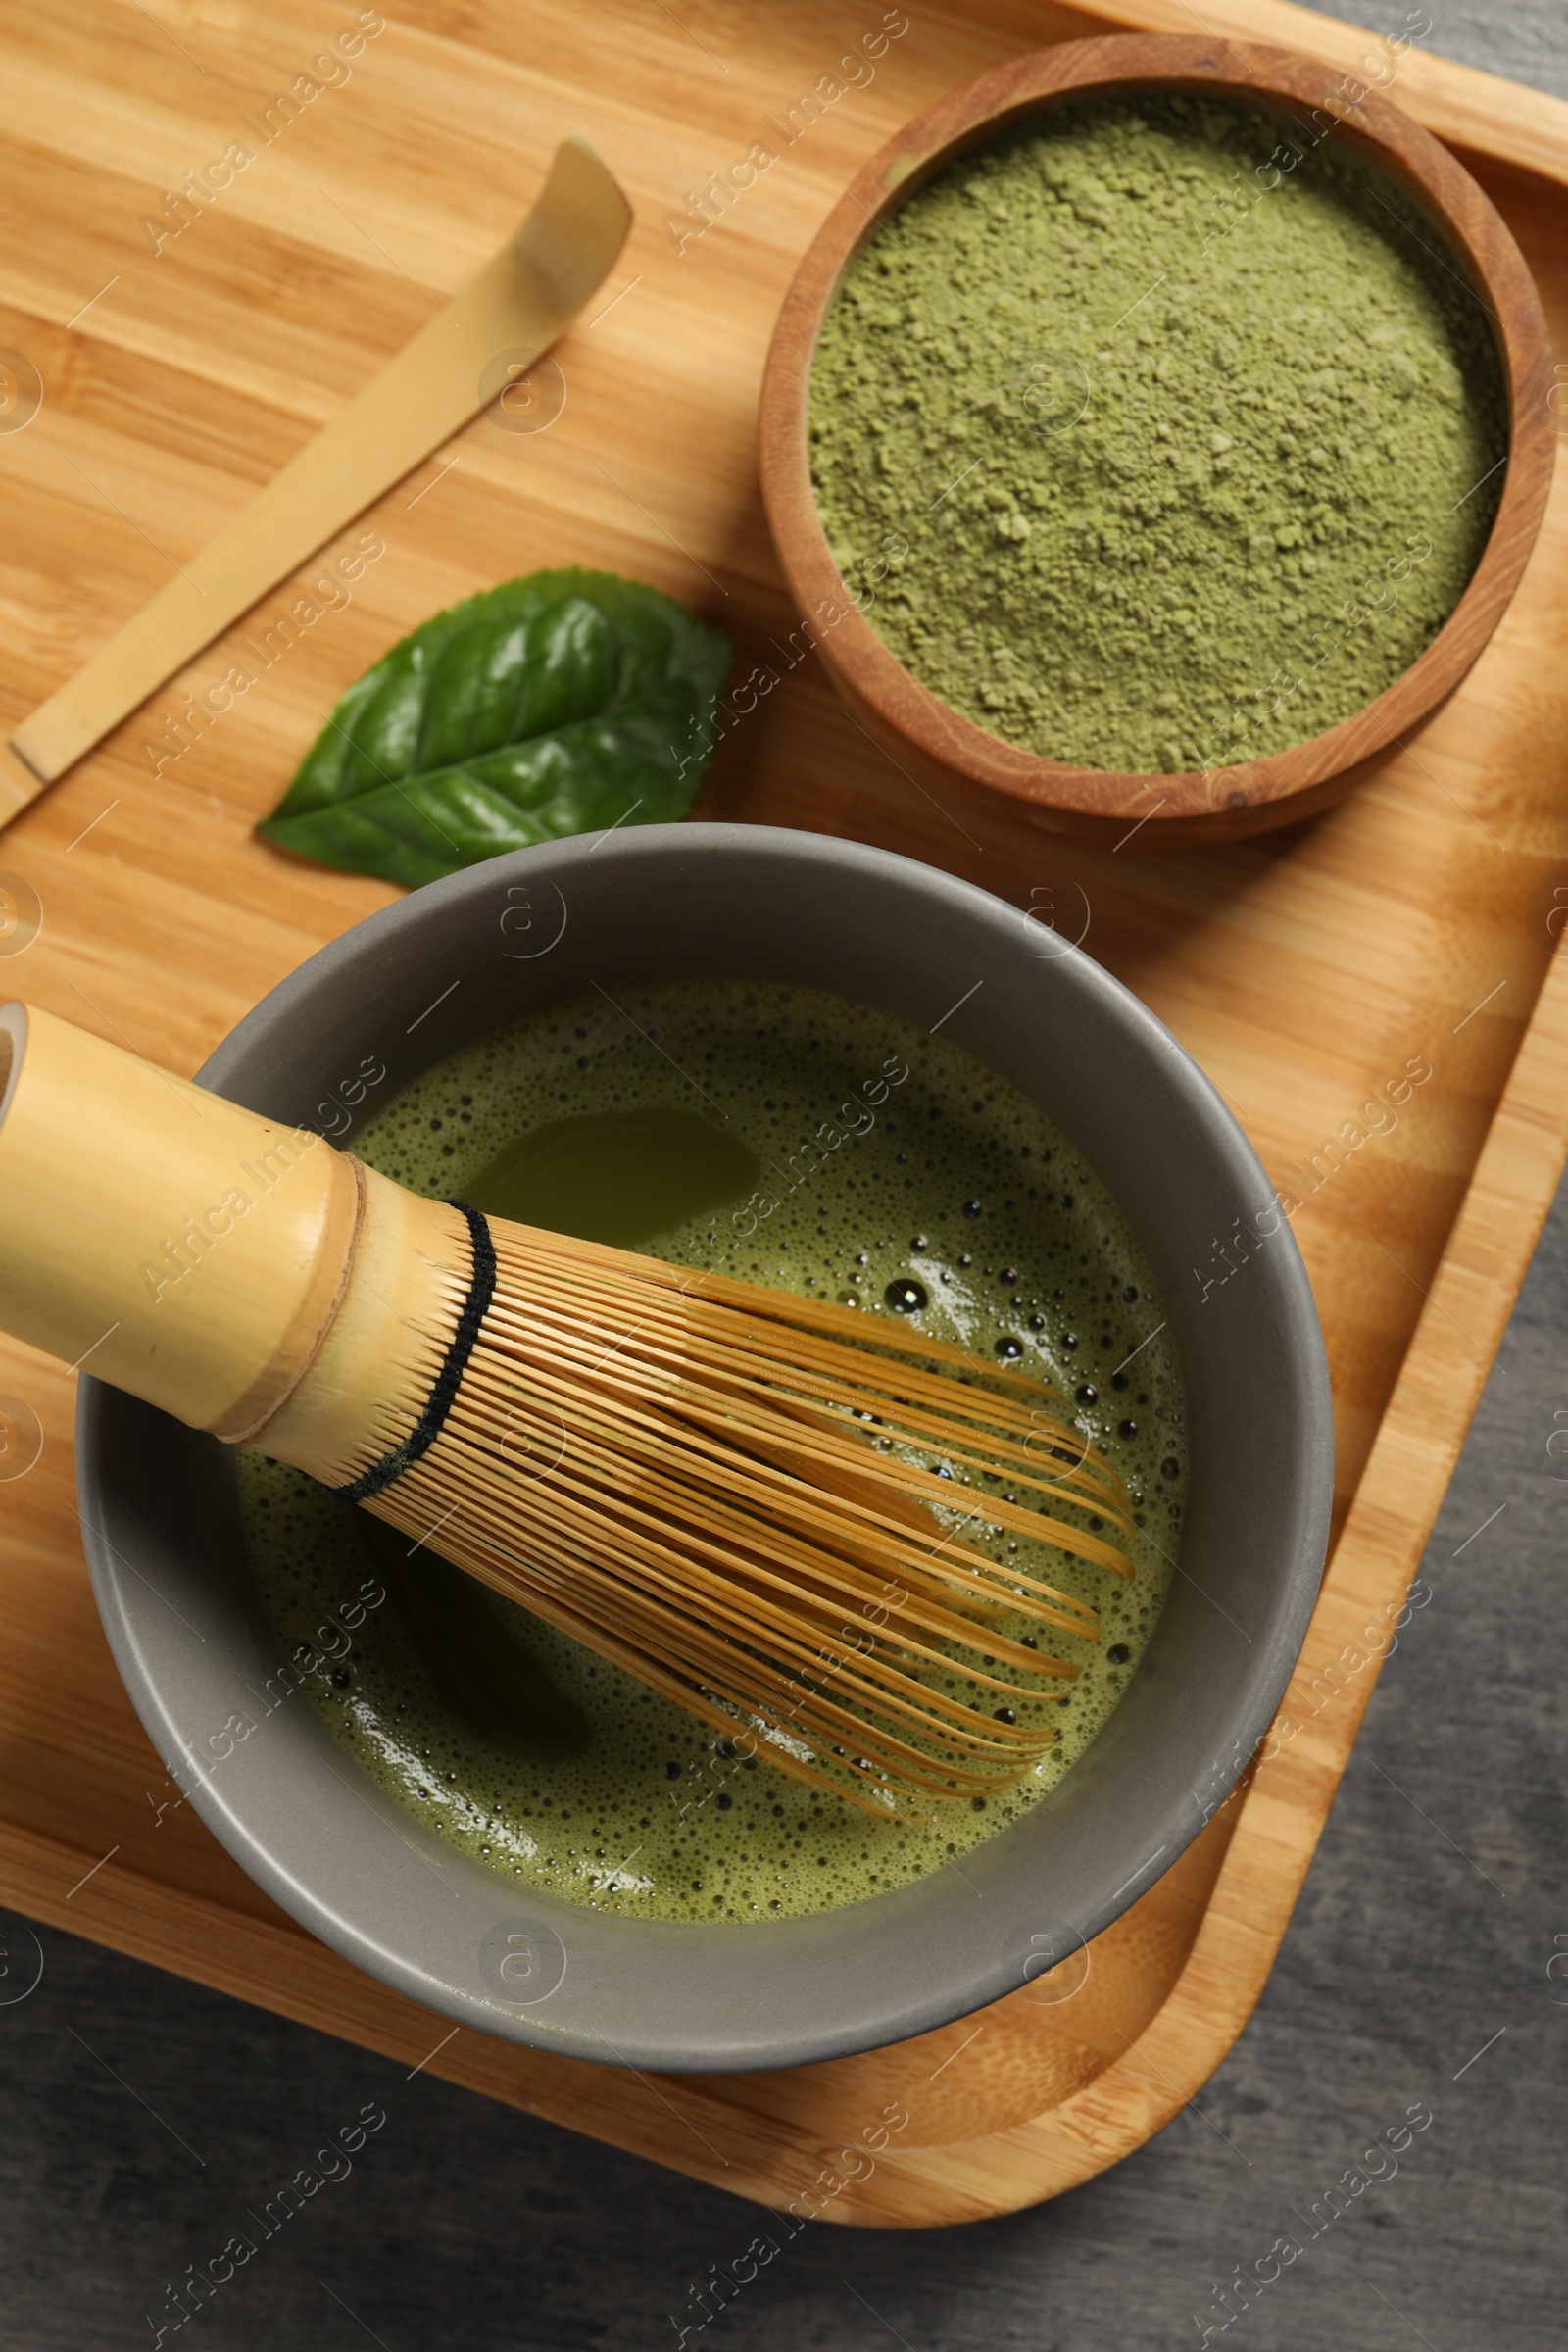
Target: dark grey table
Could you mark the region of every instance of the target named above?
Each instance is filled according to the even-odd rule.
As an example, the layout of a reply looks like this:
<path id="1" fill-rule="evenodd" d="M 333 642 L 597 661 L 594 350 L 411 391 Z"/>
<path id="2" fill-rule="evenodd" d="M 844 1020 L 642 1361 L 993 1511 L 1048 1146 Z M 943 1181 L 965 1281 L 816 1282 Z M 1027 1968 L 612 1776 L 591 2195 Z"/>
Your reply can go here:
<path id="1" fill-rule="evenodd" d="M 622 2352 L 689 2344 L 712 2352 L 777 2347 L 1147 2352 L 1224 2339 L 1227 2352 L 1559 2352 L 1568 2342 L 1565 2111 L 1568 2089 L 1568 1718 L 1559 1695 L 1568 1644 L 1568 1442 L 1547 1447 L 1568 1418 L 1568 1188 L 1564 1188 L 1524 1290 L 1422 1571 L 1432 1593 L 1386 1668 L 1275 1973 L 1236 2051 L 1196 2102 L 1135 2158 L 1076 2193 L 1005 2221 L 924 2234 L 809 2230 L 702 2330 L 692 2288 L 747 2245 L 751 2209 L 714 2191 L 47 1929 L 37 1990 L 0 2009 L 0 2341 L 12 2352 L 113 2352 L 161 2340 L 243 2352 L 283 2344 L 340 2352 L 374 2341 L 390 2352 Z M 1434 47 L 1568 96 L 1568 9 L 1562 0 L 1427 0 Z M 176 2334 L 167 2291 L 194 2263 L 205 2267 L 320 2146 L 368 2108 L 384 2117 L 355 2156 Z M 1428 2118 L 1400 2154 L 1366 2153 L 1413 2111 Z M 1272 2282 L 1218 2296 L 1240 2267 Z"/>

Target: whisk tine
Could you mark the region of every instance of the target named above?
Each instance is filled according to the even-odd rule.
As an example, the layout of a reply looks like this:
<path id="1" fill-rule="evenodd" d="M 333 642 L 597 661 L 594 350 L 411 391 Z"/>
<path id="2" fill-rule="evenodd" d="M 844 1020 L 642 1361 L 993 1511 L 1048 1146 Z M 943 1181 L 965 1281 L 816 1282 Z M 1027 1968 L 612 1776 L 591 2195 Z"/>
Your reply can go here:
<path id="1" fill-rule="evenodd" d="M 964 1542 L 970 1524 L 1040 1539 L 1108 1574 L 1132 1573 L 1118 1544 L 1056 1513 L 1064 1503 L 1130 1529 L 1125 1492 L 1076 1430 L 1049 1408 L 1040 1386 L 914 1329 L 499 1220 L 490 1225 L 499 1276 L 449 1421 L 431 1448 L 370 1505 L 414 1535 L 438 1523 L 446 1555 L 790 1775 L 844 1795 L 885 1819 L 905 1800 L 978 1795 L 1009 1786 L 1036 1765 L 1056 1735 L 1005 1719 L 1016 1702 L 1064 1695 L 1080 1669 L 1056 1654 L 1027 1649 L 990 1621 L 1007 1612 L 1085 1640 L 1099 1639 L 1099 1614 L 1089 1603 Z"/>
<path id="2" fill-rule="evenodd" d="M 639 1490 L 678 1513 L 689 1501 L 695 1472 L 710 1463 L 715 1492 L 703 1497 L 707 1525 L 741 1530 L 756 1543 L 758 1519 L 740 1513 L 731 1497 L 750 1499 L 772 1513 L 769 1544 L 776 1556 L 790 1541 L 790 1528 L 803 1527 L 813 1537 L 809 1557 L 820 1560 L 824 1546 L 820 1487 L 808 1486 L 750 1452 L 738 1453 L 702 1433 L 673 1432 L 644 1409 L 611 1417 L 574 1393 L 570 1384 L 535 1374 L 542 1392 L 576 1407 L 578 1467 L 590 1486 L 601 1486 L 617 1506 L 623 1499 L 627 1443 L 638 1445 Z M 852 1533 L 868 1567 L 872 1559 L 891 1569 L 902 1568 L 930 1590 L 972 1592 L 975 1576 L 996 1577 L 994 1562 L 950 1537 L 937 1548 L 938 1529 L 921 1525 L 927 1548 L 911 1559 L 908 1525 L 844 1497 L 836 1544 L 842 1560 Z M 1098 1630 L 1098 1616 L 1088 1605 L 1042 1583 L 1009 1600 L 1020 1612 L 1066 1631 L 1091 1635 Z M 469 1379 L 469 1392 L 494 1394 L 493 1376 L 482 1367 Z M 606 1430 L 612 1434 L 609 1448 L 595 1441 Z M 682 1474 L 685 1485 L 673 1484 L 665 1472 Z M 505 1430 L 496 1443 L 506 1450 Z M 507 1401 L 504 1384 L 497 1401 Z"/>
<path id="3" fill-rule="evenodd" d="M 980 1796 L 1030 1771 L 1053 1738 L 1038 1702 L 1071 1688 L 1076 1643 L 1099 1640 L 1100 1612 L 1074 1590 L 1087 1573 L 1129 1576 L 1130 1502 L 1113 1470 L 1034 1376 L 986 1362 L 896 1316 L 868 1315 L 479 1214 L 416 1195 L 323 1142 L 174 1079 L 36 1007 L 1 1007 L 0 1316 L 10 1332 L 71 1364 L 89 1347 L 95 1374 L 196 1428 L 288 1463 L 441 1552 L 740 1744 L 760 1740 L 779 1767 L 887 1816 L 905 1797 Z M 115 1183 L 84 1182 L 80 1133 L 101 1105 L 113 1106 Z M 1071 1564 L 1057 1585 L 1016 1546 L 1026 1537 Z M 1024 1624 L 1054 1631 L 1067 1656 L 1036 1649 Z M 171 1141 L 170 1092 L 193 1112 Z M 191 1201 L 224 1203 L 194 1224 Z"/>
<path id="4" fill-rule="evenodd" d="M 692 1378 L 711 1359 L 700 1348 L 657 1350 L 627 1346 L 618 1352 L 613 1382 L 621 1392 L 640 1381 L 662 1405 L 698 1413 L 710 1401 L 721 1425 L 732 1431 L 747 1419 L 751 1398 L 763 1400 L 760 1426 L 776 1423 L 782 1396 L 797 1395 L 795 1386 L 738 1379 L 731 1366 L 702 1384 Z M 1119 1575 L 1132 1572 L 1122 1552 L 1086 1532 L 1053 1519 L 1045 1529 L 1004 1497 L 986 1497 L 986 1517 L 1017 1534 L 1041 1536 Z M 979 1449 L 966 1426 L 956 1432 L 932 1415 L 913 1415 L 892 1401 L 876 1419 L 890 1439 L 931 1437 L 949 1459 L 979 1468 L 1007 1448 Z M 1029 1467 L 1008 1470 L 1014 1481 L 1052 1497 L 1081 1503 L 1131 1526 L 1119 1487 L 1110 1487 L 1102 1470 L 1079 1467 L 1084 1493 L 1074 1490 L 1071 1471 L 1046 1480 Z M 554 1360 L 566 1367 L 562 1378 L 576 1393 L 586 1380 L 579 1360 L 581 1336 L 568 1328 L 554 1338 L 520 1318 L 497 1320 L 497 1337 L 512 1332 L 533 1361 Z M 866 1458 L 862 1433 L 849 1428 L 841 1415 L 815 1414 L 815 1451 L 862 1464 Z M 937 1474 L 897 1460 L 885 1465 L 885 1478 L 938 1504 L 952 1503 Z M 838 1350 L 850 1367 L 839 1375 L 841 1387 L 867 1358 L 862 1344 Z M 864 1384 L 850 1393 L 864 1402 Z M 1025 1463 L 1030 1458 L 1017 1449 L 1013 1458 Z M 810 1404 L 809 1394 L 796 1400 Z M 597 1368 L 585 1377 L 596 1382 Z"/>
<path id="5" fill-rule="evenodd" d="M 706 1340 L 701 1298 L 681 1293 L 686 1320 L 664 1308 L 663 1319 L 676 1337 L 662 1351 L 646 1335 L 660 1326 L 661 1308 L 640 1303 L 637 1327 L 616 1337 L 632 1361 L 646 1355 L 689 1367 L 700 1362 L 727 1368 L 750 1386 L 760 1388 L 757 1369 L 771 1360 L 787 1366 L 791 1391 L 850 1409 L 882 1401 L 905 1429 L 936 1433 L 958 1454 L 968 1442 L 967 1421 L 985 1425 L 987 1460 L 1018 1465 L 1025 1481 L 1048 1493 L 1056 1491 L 1036 1467 L 1060 1447 L 1083 1484 L 1099 1489 L 1112 1514 L 1126 1519 L 1121 1488 L 1107 1468 L 1095 1463 L 1077 1430 L 1036 1407 L 1022 1408 L 1007 1396 L 986 1394 L 983 1400 L 911 1363 L 887 1371 L 864 1351 L 868 1326 L 858 1313 L 812 1301 L 798 1302 L 839 1320 L 837 1337 L 825 1344 L 812 1332 L 787 1333 L 795 1348 L 755 1325 L 737 1335 L 733 1312 L 718 1325 L 723 1345 Z M 504 1302 L 533 1340 L 553 1323 L 580 1349 L 582 1325 L 561 1310 L 558 1299 L 530 1298 Z M 1018 1376 L 984 1366 L 947 1343 L 932 1341 L 931 1352 L 988 1380 L 1028 1387 Z M 875 1348 L 925 1356 L 925 1348 L 894 1327 L 875 1326 Z M 624 1298 L 624 1290 L 583 1283 L 572 1287 L 586 1305 Z M 894 1386 L 927 1395 L 941 1411 L 923 1415 L 908 1396 L 890 1395 Z M 1022 1433 L 1033 1445 L 1016 1446 L 995 1434 L 998 1423 Z M 819 1360 L 837 1377 L 824 1378 L 813 1369 Z"/>

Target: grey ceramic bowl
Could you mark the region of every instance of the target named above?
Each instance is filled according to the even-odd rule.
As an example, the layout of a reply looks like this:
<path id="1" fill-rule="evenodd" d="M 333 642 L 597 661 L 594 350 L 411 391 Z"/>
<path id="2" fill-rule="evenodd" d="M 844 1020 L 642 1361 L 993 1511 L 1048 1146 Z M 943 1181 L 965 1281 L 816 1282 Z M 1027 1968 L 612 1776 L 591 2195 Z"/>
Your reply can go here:
<path id="1" fill-rule="evenodd" d="M 1006 1993 L 1105 1928 L 1176 1859 L 1229 1788 L 1270 1722 L 1307 1625 L 1325 1552 L 1331 1490 L 1331 1414 L 1321 1335 L 1301 1259 L 1284 1222 L 1233 1279 L 1202 1292 L 1218 1236 L 1265 1208 L 1273 1188 L 1220 1098 L 1163 1026 L 1088 956 L 991 896 L 921 865 L 826 837 L 693 823 L 565 842 L 497 859 L 418 892 L 355 927 L 269 995 L 209 1060 L 202 1082 L 273 1117 L 339 1130 L 344 1077 L 377 1055 L 390 1071 L 376 1102 L 479 1033 L 588 987 L 709 974 L 817 985 L 932 1025 L 1036 1099 L 1066 1128 L 1115 1192 L 1153 1267 L 1174 1332 L 1190 1403 L 1191 1490 L 1180 1572 L 1143 1662 L 1117 1711 L 1060 1788 L 956 1870 L 825 1916 L 755 1925 L 647 1925 L 514 1891 L 398 1808 L 333 1741 L 302 1693 L 258 1718 L 282 1662 L 246 1566 L 229 1460 L 221 1446 L 86 1379 L 78 1428 L 81 1511 L 96 1595 L 118 1665 L 150 1736 L 221 1843 L 291 1915 L 372 1975 L 461 2025 L 583 2058 L 677 2071 L 779 2067 L 845 2055 L 937 2027 Z M 235 1715 L 257 1726 L 239 1744 L 225 1728 Z"/>

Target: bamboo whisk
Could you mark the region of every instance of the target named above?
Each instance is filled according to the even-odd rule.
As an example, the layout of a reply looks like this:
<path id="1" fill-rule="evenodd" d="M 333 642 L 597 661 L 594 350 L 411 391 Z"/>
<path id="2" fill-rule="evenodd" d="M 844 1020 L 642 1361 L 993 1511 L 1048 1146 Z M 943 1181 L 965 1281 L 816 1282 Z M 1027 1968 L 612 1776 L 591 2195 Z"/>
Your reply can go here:
<path id="1" fill-rule="evenodd" d="M 43 1013 L 14 1004 L 0 1010 L 0 1326 L 187 1421 L 308 1472 L 596 1651 L 779 1768 L 886 1815 L 902 1796 L 982 1795 L 1027 1773 L 1053 1736 L 1011 1720 L 1014 1701 L 1066 1690 L 1078 1668 L 1003 1631 L 1009 1616 L 1078 1638 L 1099 1638 L 1094 1607 L 963 1541 L 969 1523 L 1037 1539 L 1118 1576 L 1132 1573 L 1117 1545 L 1075 1522 L 1073 1510 L 1130 1529 L 1120 1482 L 1029 1383 L 914 1330 L 416 1197 L 306 1131 L 279 1127 Z"/>

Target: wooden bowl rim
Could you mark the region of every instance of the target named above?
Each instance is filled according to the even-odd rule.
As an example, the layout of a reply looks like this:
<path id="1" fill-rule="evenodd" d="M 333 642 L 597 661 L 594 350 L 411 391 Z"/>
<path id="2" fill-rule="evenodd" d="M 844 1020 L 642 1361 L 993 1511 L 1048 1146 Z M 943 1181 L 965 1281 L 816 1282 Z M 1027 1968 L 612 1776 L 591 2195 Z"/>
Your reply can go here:
<path id="1" fill-rule="evenodd" d="M 1065 43 L 1013 59 L 951 92 L 908 122 L 860 169 L 803 256 L 781 307 L 764 368 L 760 411 L 760 468 L 763 501 L 788 584 L 818 629 L 815 641 L 840 685 L 886 729 L 958 776 L 1025 802 L 1102 819 L 1152 819 L 1151 838 L 1172 825 L 1189 838 L 1195 821 L 1311 795 L 1310 808 L 1333 798 L 1333 785 L 1424 723 L 1460 683 L 1497 625 L 1521 578 L 1544 512 L 1556 448 L 1546 402 L 1549 340 L 1538 289 L 1511 232 L 1482 188 L 1452 153 L 1388 98 L 1303 54 L 1264 44 L 1180 35 L 1120 34 Z M 811 486 L 807 436 L 808 390 L 823 318 L 850 263 L 905 200 L 956 157 L 1056 100 L 1160 84 L 1254 98 L 1262 109 L 1294 100 L 1334 115 L 1336 131 L 1407 193 L 1458 251 L 1492 318 L 1507 388 L 1509 442 L 1502 493 L 1484 550 L 1453 611 L 1429 646 L 1379 696 L 1334 727 L 1276 754 L 1209 771 L 1161 774 L 1090 769 L 1025 751 L 983 729 L 918 682 L 863 617 L 829 550 Z"/>

